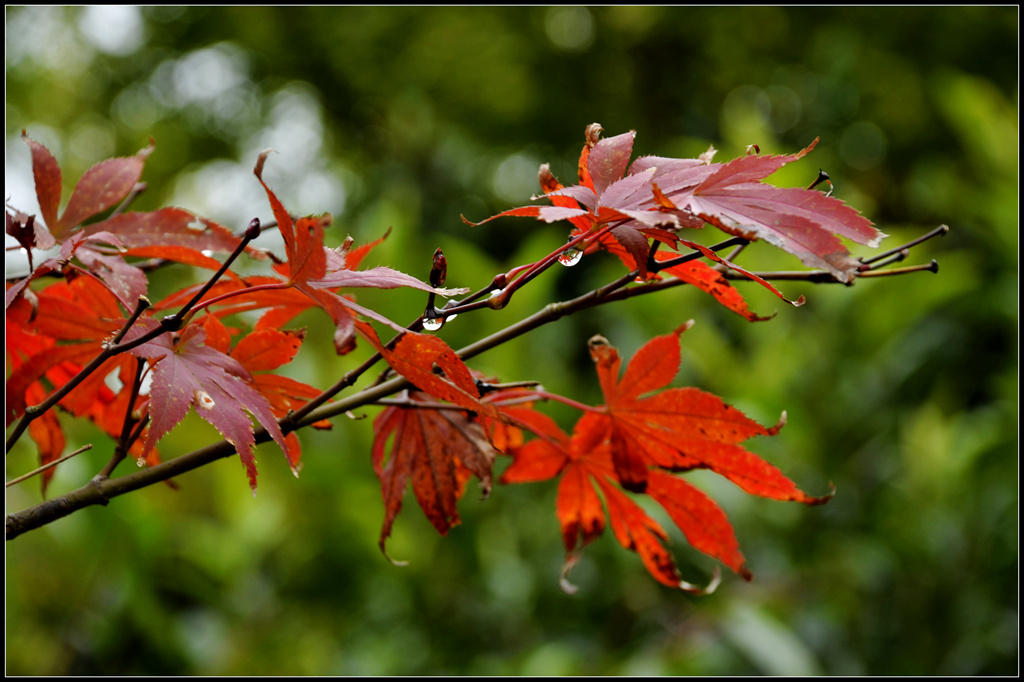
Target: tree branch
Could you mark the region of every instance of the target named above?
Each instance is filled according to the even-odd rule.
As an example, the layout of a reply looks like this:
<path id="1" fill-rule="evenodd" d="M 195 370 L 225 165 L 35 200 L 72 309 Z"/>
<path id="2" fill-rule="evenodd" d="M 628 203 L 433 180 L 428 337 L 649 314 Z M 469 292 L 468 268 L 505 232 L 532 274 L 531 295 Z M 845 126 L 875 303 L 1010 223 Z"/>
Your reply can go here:
<path id="1" fill-rule="evenodd" d="M 166 480 L 236 453 L 234 445 L 224 440 L 149 468 L 114 479 L 99 474 L 83 487 L 24 510 L 6 515 L 6 539 L 11 540 L 25 532 L 40 527 L 88 506 L 105 505 L 113 498 Z M 638 275 L 638 269 L 572 300 L 552 303 L 533 314 L 456 352 L 465 361 L 557 319 L 592 307 L 657 291 L 686 283 L 678 278 L 625 289 Z M 404 378 L 397 377 L 372 386 L 329 404 L 323 404 L 334 395 L 351 385 L 381 357 L 375 354 L 357 368 L 347 373 L 333 386 L 301 410 L 277 420 L 283 432 L 287 433 L 342 414 L 365 405 L 377 403 L 412 385 Z M 764 279 L 789 279 L 825 283 L 837 282 L 830 273 L 823 271 L 803 272 L 771 272 L 757 274 Z M 930 265 L 862 273 L 857 276 L 883 276 L 938 269 L 934 260 Z M 701 257 L 698 253 L 658 263 L 662 268 Z M 259 428 L 254 433 L 255 443 L 260 444 L 272 439 L 265 428 Z M 710 248 L 717 251 L 738 244 L 735 240 L 728 240 Z M 730 279 L 748 279 L 740 274 L 729 271 L 722 274 Z M 945 234 L 940 227 L 929 235 Z M 903 246 L 887 255 L 909 247 Z M 920 243 L 925 237 L 910 244 Z"/>

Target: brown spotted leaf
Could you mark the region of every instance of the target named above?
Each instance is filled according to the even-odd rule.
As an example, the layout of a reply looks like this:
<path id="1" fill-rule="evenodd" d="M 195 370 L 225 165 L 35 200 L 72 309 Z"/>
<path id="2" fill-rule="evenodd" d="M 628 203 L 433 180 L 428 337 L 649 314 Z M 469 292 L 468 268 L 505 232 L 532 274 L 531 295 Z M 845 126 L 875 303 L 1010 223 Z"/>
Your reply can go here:
<path id="1" fill-rule="evenodd" d="M 420 408 L 412 406 L 389 406 L 375 419 L 372 458 L 374 469 L 380 481 L 385 507 L 385 515 L 379 542 L 382 551 L 386 554 L 385 545 L 401 507 L 406 488 L 410 484 L 421 508 L 435 529 L 443 535 L 453 526 L 460 522 L 456 503 L 463 493 L 469 476 L 474 475 L 478 478 L 485 497 L 490 492 L 492 463 L 496 454 L 480 424 L 459 410 Z M 432 396 L 419 392 L 410 392 L 410 403 L 433 401 Z"/>

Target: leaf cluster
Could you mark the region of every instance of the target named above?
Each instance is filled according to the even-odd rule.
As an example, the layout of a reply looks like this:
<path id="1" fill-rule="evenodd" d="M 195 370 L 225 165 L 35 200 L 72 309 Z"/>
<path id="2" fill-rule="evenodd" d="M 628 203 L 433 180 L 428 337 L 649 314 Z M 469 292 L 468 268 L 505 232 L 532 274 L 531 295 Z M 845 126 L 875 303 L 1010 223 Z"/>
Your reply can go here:
<path id="1" fill-rule="evenodd" d="M 754 274 L 732 262 L 746 245 L 758 240 L 792 253 L 817 271 L 804 272 L 804 279 L 847 284 L 905 256 L 909 245 L 867 261 L 852 258 L 838 236 L 875 247 L 884 236 L 853 209 L 816 189 L 781 189 L 763 182 L 773 171 L 810 153 L 814 144 L 793 155 L 761 155 L 758 149 L 725 164 L 712 163 L 713 149 L 694 160 L 644 156 L 630 162 L 634 132 L 603 139 L 599 124 L 586 129 L 577 185 L 563 187 L 543 165 L 538 174 L 546 204 L 510 209 L 481 222 L 514 215 L 572 224 L 567 244 L 539 260 L 499 273 L 480 290 L 444 289 L 448 264 L 440 248 L 433 254 L 428 282 L 384 266 L 360 269 L 361 261 L 379 241 L 356 248 L 350 238 L 334 248 L 323 243 L 331 215 L 293 217 L 262 178 L 267 153 L 260 154 L 254 169 L 286 248 L 283 260 L 249 245 L 262 229 L 258 218 L 239 234 L 182 208 L 133 213 L 125 209 L 145 187 L 139 180 L 153 144 L 132 157 L 102 161 L 82 176 L 61 213 L 62 175 L 57 161 L 44 146 L 23 134 L 30 151 L 41 216 L 7 208 L 7 231 L 29 255 L 31 273 L 6 285 L 8 450 L 26 431 L 39 450 L 43 491 L 67 445 L 54 407 L 92 421 L 115 441 L 114 456 L 73 504 L 45 505 L 8 517 L 8 539 L 88 504 L 95 504 L 236 452 L 255 495 L 258 479 L 255 444 L 273 439 L 296 476 L 302 466 L 299 427 L 331 428 L 329 418 L 364 404 L 385 405 L 375 421 L 371 461 L 380 481 L 385 513 L 379 545 L 384 550 L 408 487 L 432 524 L 441 535 L 460 522 L 457 503 L 474 476 L 489 495 L 499 454 L 513 459 L 499 479 L 506 484 L 559 478 L 556 512 L 567 551 L 562 583 L 583 549 L 610 525 L 618 542 L 639 555 L 657 581 L 692 592 L 706 591 L 683 580 L 666 545 L 668 534 L 629 494 L 646 494 L 661 506 L 694 547 L 751 578 L 726 514 L 708 497 L 676 474 L 699 468 L 713 470 L 753 495 L 814 505 L 831 497 L 808 497 L 777 469 L 740 445 L 751 437 L 776 435 L 785 420 L 768 429 L 697 388 L 667 388 L 680 367 L 679 338 L 691 322 L 641 347 L 619 378 L 622 361 L 612 344 L 598 335 L 589 344 L 606 404 L 592 407 L 548 392 L 534 380 L 510 385 L 476 374 L 465 362 L 475 355 L 578 310 L 691 283 L 751 322 L 769 319 L 752 312 L 730 279 L 754 281 L 795 306 L 768 282 L 772 273 Z M 422 329 L 439 329 L 455 315 L 503 309 L 517 292 L 555 264 L 569 265 L 598 250 L 611 251 L 626 266 L 626 274 L 576 299 L 555 303 L 458 352 Z M 344 356 L 366 343 L 372 351 L 362 364 L 327 387 L 314 387 L 281 374 L 303 344 L 304 330 L 283 328 L 308 309 L 317 309 L 332 320 L 334 350 Z M 156 446 L 192 409 L 225 437 L 221 445 L 163 461 Z M 404 326 L 359 303 L 347 288 L 399 289 L 421 290 L 427 298 L 423 313 Z M 150 303 L 147 272 L 175 264 L 207 268 L 213 276 Z M 536 406 L 547 399 L 568 403 L 584 412 L 569 436 Z M 725 241 L 708 248 L 683 235 L 709 224 L 729 235 Z M 242 276 L 231 268 L 242 255 L 266 263 L 267 274 Z M 112 472 L 129 454 L 150 469 L 115 479 Z M 382 360 L 387 369 L 362 388 L 341 396 Z M 33 264 L 32 250 L 57 247 L 59 254 Z M 385 342 L 372 323 L 395 333 Z M 452 299 L 437 308 L 437 295 Z"/>

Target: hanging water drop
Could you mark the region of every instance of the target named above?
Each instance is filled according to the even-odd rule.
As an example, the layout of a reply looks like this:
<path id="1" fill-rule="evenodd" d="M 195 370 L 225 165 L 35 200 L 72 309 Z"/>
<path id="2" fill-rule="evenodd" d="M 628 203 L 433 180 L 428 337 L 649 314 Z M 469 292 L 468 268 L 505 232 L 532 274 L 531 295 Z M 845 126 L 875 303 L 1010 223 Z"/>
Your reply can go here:
<path id="1" fill-rule="evenodd" d="M 575 266 L 581 259 L 583 255 L 583 251 L 574 247 L 565 250 L 558 256 L 558 262 L 567 267 Z"/>
<path id="2" fill-rule="evenodd" d="M 428 319 L 424 319 L 422 324 L 424 329 L 430 331 L 435 331 L 441 328 L 444 322 L 444 318 L 430 318 Z"/>

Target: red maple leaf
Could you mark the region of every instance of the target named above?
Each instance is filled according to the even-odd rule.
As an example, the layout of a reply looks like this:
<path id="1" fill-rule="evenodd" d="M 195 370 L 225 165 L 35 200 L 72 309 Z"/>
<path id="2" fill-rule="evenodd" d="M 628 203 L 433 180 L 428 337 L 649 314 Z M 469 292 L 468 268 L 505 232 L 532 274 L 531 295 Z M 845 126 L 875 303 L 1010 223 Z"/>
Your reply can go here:
<path id="1" fill-rule="evenodd" d="M 357 328 L 377 350 L 391 367 L 416 387 L 437 399 L 447 401 L 492 419 L 499 417 L 495 406 L 481 400 L 478 387 L 472 373 L 455 352 L 440 338 L 426 334 L 405 331 L 392 350 L 381 343 L 376 333 L 368 323 L 357 321 Z M 441 377 L 432 370 L 435 363 L 444 373 L 446 378 Z"/>
<path id="2" fill-rule="evenodd" d="M 354 254 L 350 263 L 348 256 L 349 240 L 338 250 L 325 248 L 323 231 L 332 221 L 330 215 L 304 217 L 295 222 L 262 177 L 263 168 L 268 152 L 262 152 L 253 171 L 265 190 L 285 245 L 287 262 L 275 265 L 275 270 L 288 279 L 286 283 L 304 294 L 329 314 L 336 325 L 335 346 L 339 354 L 353 349 L 354 315 L 360 314 L 400 330 L 404 329 L 385 317 L 356 303 L 352 298 L 339 295 L 332 290 L 343 287 L 361 287 L 384 288 L 409 287 L 448 296 L 467 292 L 469 289 L 439 289 L 391 268 L 381 267 L 358 271 L 353 269 L 372 245 Z"/>
<path id="3" fill-rule="evenodd" d="M 128 351 L 136 356 L 148 359 L 154 364 L 149 405 L 150 426 L 144 445 L 144 454 L 149 452 L 157 442 L 181 421 L 193 405 L 200 417 L 213 425 L 236 449 L 247 472 L 251 488 L 255 494 L 257 478 L 256 462 L 253 453 L 255 441 L 249 413 L 266 429 L 285 453 L 289 449 L 268 401 L 257 389 L 249 372 L 235 359 L 203 343 L 206 333 L 201 324 L 193 323 L 174 336 L 165 334 Z M 157 326 L 157 322 L 148 318 L 141 320 L 124 338 L 128 341 Z"/>
<path id="4" fill-rule="evenodd" d="M 492 466 L 496 452 L 479 422 L 460 410 L 431 408 L 425 405 L 421 408 L 413 406 L 389 406 L 375 419 L 372 458 L 374 469 L 380 481 L 385 507 L 385 515 L 379 542 L 380 547 L 386 556 L 385 544 L 402 506 L 402 499 L 409 482 L 423 512 L 440 534 L 445 535 L 449 529 L 460 522 L 455 502 L 463 495 L 467 481 L 472 474 L 479 478 L 484 498 L 490 493 Z M 427 403 L 433 398 L 424 392 L 405 392 L 411 405 L 418 402 Z"/>
<path id="5" fill-rule="evenodd" d="M 40 291 L 15 299 L 6 312 L 6 351 L 10 372 L 6 384 L 7 425 L 22 416 L 28 404 L 35 405 L 43 402 L 51 390 L 59 389 L 79 373 L 83 366 L 102 352 L 104 343 L 124 323 L 117 299 L 103 285 L 91 277 L 83 275 L 68 282 L 58 282 Z M 57 404 L 76 416 L 89 418 L 111 437 L 119 438 L 127 409 L 128 391 L 114 391 L 107 384 L 108 377 L 116 373 L 122 385 L 128 384 L 133 376 L 134 360 L 127 356 L 115 356 L 104 363 Z M 29 424 L 29 434 L 39 448 L 40 464 L 45 464 L 59 457 L 65 442 L 55 411 L 49 411 Z M 43 492 L 54 471 L 50 469 L 43 473 Z M 136 443 L 131 447 L 134 456 L 141 456 L 141 446 Z M 154 454 L 151 463 L 159 460 Z"/>
<path id="6" fill-rule="evenodd" d="M 290 411 L 301 408 L 311 399 L 321 395 L 319 389 L 294 379 L 270 372 L 292 361 L 305 337 L 305 330 L 282 330 L 266 328 L 255 330 L 241 338 L 229 354 L 252 374 L 254 386 L 267 400 L 274 415 L 279 418 L 286 416 Z M 284 436 L 287 447 L 285 452 L 294 473 L 298 475 L 301 448 L 297 435 L 293 432 Z M 209 335 L 211 329 L 217 329 L 222 340 L 227 334 L 217 317 L 210 315 L 204 327 Z M 329 429 L 333 426 L 327 419 L 311 424 L 314 428 Z M 221 341 L 215 348 L 222 351 L 226 350 L 226 345 Z"/>
<path id="7" fill-rule="evenodd" d="M 649 156 L 639 158 L 630 165 L 634 132 L 599 140 L 601 127 L 593 123 L 587 130 L 587 141 L 579 160 L 579 184 L 563 188 L 544 165 L 539 174 L 544 198 L 551 200 L 554 206 L 528 206 L 507 210 L 481 222 L 504 216 L 530 216 L 546 222 L 569 220 L 575 227 L 573 237 L 610 228 L 594 237 L 606 246 L 614 239 L 631 258 L 642 278 L 647 278 L 648 236 L 675 248 L 677 243 L 673 233 L 683 227 L 701 227 L 708 222 L 731 234 L 766 241 L 799 257 L 808 266 L 825 268 L 845 283 L 859 267 L 836 234 L 875 248 L 884 236 L 871 223 L 841 201 L 812 190 L 774 187 L 761 181 L 789 162 L 802 158 L 818 141 L 794 155 L 749 155 L 724 164 L 710 163 L 710 153 L 696 159 L 677 159 Z"/>
<path id="8" fill-rule="evenodd" d="M 59 164 L 46 147 L 28 137 L 24 130 L 21 136 L 31 149 L 36 192 L 42 216 L 54 239 L 61 242 L 68 237 L 73 229 L 92 217 L 114 206 L 126 198 L 141 176 L 145 160 L 153 150 L 152 144 L 132 157 L 109 159 L 95 165 L 84 174 L 77 184 L 62 214 L 58 218 L 58 213 L 62 190 L 62 177 Z"/>
<path id="9" fill-rule="evenodd" d="M 109 159 L 96 164 L 84 174 L 75 187 L 63 213 L 58 217 L 62 188 L 62 174 L 58 163 L 46 147 L 32 139 L 23 131 L 22 136 L 31 151 L 36 193 L 43 219 L 52 236 L 49 245 L 39 242 L 39 223 L 35 224 L 37 247 L 45 249 L 68 238 L 75 229 L 86 221 L 115 206 L 126 198 L 140 179 L 145 161 L 154 148 L 152 143 L 134 156 Z M 209 220 L 199 218 L 192 212 L 177 208 L 165 208 L 156 211 L 123 213 L 83 227 L 83 233 L 109 232 L 118 236 L 125 247 L 178 246 L 199 252 L 203 250 L 232 251 L 240 241 L 229 230 Z"/>
<path id="10" fill-rule="evenodd" d="M 568 220 L 576 226 L 578 235 L 608 226 L 610 237 L 633 257 L 642 277 L 646 277 L 646 264 L 649 251 L 648 237 L 653 237 L 673 246 L 676 240 L 666 228 L 677 228 L 683 226 L 698 226 L 703 223 L 679 211 L 671 212 L 653 204 L 651 182 L 655 170 L 650 168 L 622 177 L 629 165 L 635 131 L 598 141 L 600 126 L 593 124 L 587 131 L 588 143 L 584 146 L 579 163 L 580 184 L 565 188 L 553 177 L 546 165 L 541 167 L 539 176 L 545 199 L 550 199 L 555 206 L 529 206 L 508 210 L 475 224 L 481 224 L 502 216 L 530 216 L 546 222 Z"/>
<path id="11" fill-rule="evenodd" d="M 738 158 L 721 166 L 695 186 L 675 189 L 661 186 L 662 191 L 672 203 L 708 220 L 724 231 L 748 238 L 752 235 L 796 255 L 804 264 L 828 270 L 840 281 L 847 282 L 861 264 L 854 259 L 836 235 L 840 235 L 861 244 L 876 247 L 885 236 L 856 211 L 838 200 L 814 190 L 798 188 L 776 188 L 761 181 L 786 164 L 801 158 L 813 149 L 819 140 L 815 139 L 807 148 L 793 155 L 751 155 Z"/>
<path id="12" fill-rule="evenodd" d="M 23 138 L 30 148 L 37 196 L 43 220 L 14 211 L 7 211 L 7 231 L 17 238 L 28 254 L 31 273 L 7 291 L 6 304 L 10 304 L 31 280 L 55 272 L 65 273 L 73 257 L 104 282 L 127 309 L 132 310 L 140 297 L 146 295 L 147 281 L 145 272 L 123 260 L 126 256 L 155 257 L 215 269 L 220 263 L 203 254 L 205 250 L 231 251 L 238 245 L 239 239 L 221 226 L 179 208 L 166 208 L 151 212 L 122 213 L 87 225 L 83 224 L 126 199 L 138 182 L 146 159 L 153 150 L 152 144 L 132 157 L 109 159 L 95 165 L 84 174 L 74 189 L 63 214 L 58 214 L 62 190 L 62 177 L 59 165 L 47 148 L 23 133 Z M 56 243 L 62 244 L 60 255 L 32 268 L 31 247 L 50 248 Z"/>
<path id="13" fill-rule="evenodd" d="M 663 507 L 694 548 L 716 558 L 747 579 L 751 578 L 731 527 L 722 511 L 710 498 L 672 473 L 703 467 L 723 475 L 753 495 L 814 505 L 826 502 L 831 496 L 809 497 L 776 468 L 737 444 L 755 435 L 774 435 L 782 425 L 767 429 L 710 394 L 691 388 L 661 390 L 673 379 L 679 365 L 679 337 L 690 323 L 667 335 L 654 338 L 638 351 L 619 378 L 621 363 L 617 351 L 599 336 L 589 343 L 606 404 L 583 414 L 569 438 L 549 419 L 536 416 L 522 422 L 540 437 L 513 451 L 514 461 L 500 479 L 507 484 L 560 478 L 556 510 L 567 554 L 563 575 L 575 565 L 583 548 L 603 532 L 606 516 L 619 543 L 639 554 L 650 573 L 664 584 L 688 590 L 698 589 L 683 581 L 665 545 L 667 533 L 618 487 L 648 495 Z"/>
<path id="14" fill-rule="evenodd" d="M 45 376 L 54 389 L 61 387 L 87 363 L 102 352 L 102 345 L 123 325 L 124 319 L 116 299 L 99 282 L 87 276 L 76 278 L 70 282 L 58 282 L 39 292 L 33 292 L 34 305 L 21 297 L 7 310 L 6 321 L 9 330 L 19 328 L 32 337 L 8 336 L 8 358 L 20 354 L 24 359 L 17 364 L 6 382 L 7 424 L 24 414 L 27 389 Z M 103 379 L 126 360 L 115 357 L 107 361 L 58 404 L 83 417 L 97 402 L 109 402 L 112 396 Z M 25 338 L 27 342 L 17 348 L 16 344 L 19 338 Z"/>

